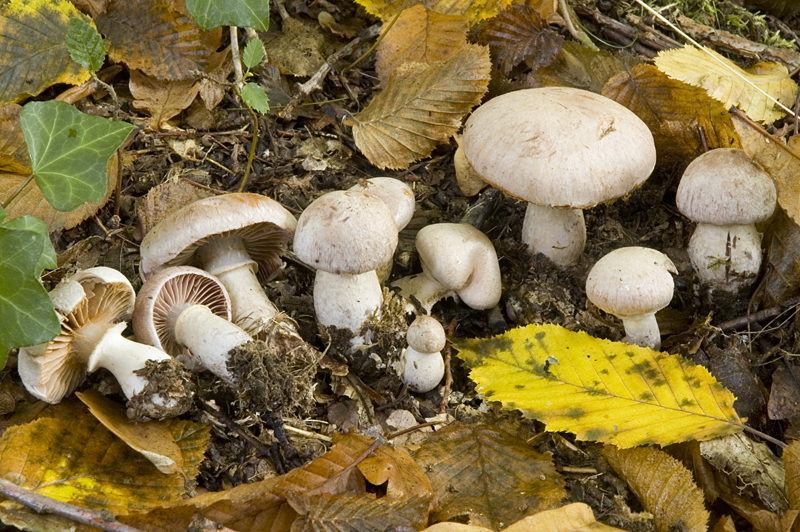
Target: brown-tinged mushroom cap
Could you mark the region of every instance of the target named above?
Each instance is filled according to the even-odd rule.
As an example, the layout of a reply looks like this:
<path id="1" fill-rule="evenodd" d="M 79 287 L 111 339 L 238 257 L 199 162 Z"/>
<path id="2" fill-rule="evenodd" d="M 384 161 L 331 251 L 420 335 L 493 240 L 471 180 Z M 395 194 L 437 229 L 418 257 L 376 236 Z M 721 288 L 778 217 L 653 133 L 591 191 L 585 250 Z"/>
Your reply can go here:
<path id="1" fill-rule="evenodd" d="M 535 204 L 553 207 L 586 208 L 624 196 L 640 186 L 652 172 L 656 161 L 656 153 L 652 135 L 645 123 L 629 110 L 614 101 L 594 93 L 573 88 L 549 87 L 514 91 L 492 99 L 475 110 L 466 123 L 462 139 L 464 152 L 470 164 L 486 181 L 509 195 Z"/>
<path id="2" fill-rule="evenodd" d="M 194 263 L 196 251 L 213 235 L 235 233 L 243 239 L 249 256 L 259 265 L 259 278 L 265 280 L 282 265 L 281 257 L 297 225 L 294 216 L 279 203 L 265 196 L 247 193 L 233 193 L 199 200 L 173 213 L 163 220 L 143 238 L 140 249 L 141 255 L 140 273 L 145 279 L 157 270 L 169 266 L 185 265 Z"/>
<path id="3" fill-rule="evenodd" d="M 747 225 L 760 222 L 769 218 L 775 210 L 777 194 L 773 179 L 741 149 L 721 148 L 709 151 L 694 159 L 685 170 L 677 190 L 676 203 L 680 212 L 693 221 L 715 225 Z"/>

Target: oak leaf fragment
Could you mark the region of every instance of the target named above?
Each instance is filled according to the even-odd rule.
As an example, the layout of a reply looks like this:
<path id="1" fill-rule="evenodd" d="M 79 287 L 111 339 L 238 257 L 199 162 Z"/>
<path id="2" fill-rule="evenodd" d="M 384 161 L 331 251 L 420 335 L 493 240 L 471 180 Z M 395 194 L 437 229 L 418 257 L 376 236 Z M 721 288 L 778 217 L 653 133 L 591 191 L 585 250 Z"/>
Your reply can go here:
<path id="1" fill-rule="evenodd" d="M 199 84 L 193 80 L 173 81 L 163 81 L 148 76 L 133 69 L 130 74 L 129 86 L 131 93 L 135 99 L 133 103 L 134 107 L 147 111 L 151 116 L 149 123 L 150 128 L 157 131 L 170 119 L 189 107 L 194 100 L 200 89 Z"/>
<path id="2" fill-rule="evenodd" d="M 439 143 L 447 142 L 460 126 L 463 116 L 480 101 L 487 89 L 490 76 L 490 63 L 488 49 L 479 45 L 467 45 L 450 59 L 431 65 L 416 63 L 404 64 L 390 77 L 383 92 L 374 97 L 367 107 L 352 118 L 354 139 L 356 144 L 372 164 L 380 168 L 403 169 L 415 161 L 427 157 Z"/>

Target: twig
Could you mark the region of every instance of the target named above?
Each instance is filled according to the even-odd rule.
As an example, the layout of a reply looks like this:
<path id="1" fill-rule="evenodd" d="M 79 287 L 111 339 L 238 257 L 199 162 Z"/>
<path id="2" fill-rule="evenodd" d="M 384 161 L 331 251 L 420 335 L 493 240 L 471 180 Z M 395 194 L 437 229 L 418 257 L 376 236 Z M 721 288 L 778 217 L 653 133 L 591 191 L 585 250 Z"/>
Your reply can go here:
<path id="1" fill-rule="evenodd" d="M 440 412 L 445 412 L 448 403 L 453 381 L 451 367 L 451 345 L 448 341 L 445 347 L 445 357 L 444 361 L 445 371 L 445 386 L 440 405 Z M 448 329 L 448 335 L 452 337 L 455 331 L 457 324 L 457 319 L 454 317 L 450 323 Z"/>
<path id="2" fill-rule="evenodd" d="M 231 55 L 234 68 L 235 78 L 234 83 L 238 93 L 240 91 L 243 85 L 244 74 L 243 74 L 238 41 L 238 28 L 235 26 L 230 26 L 231 51 Z"/>
<path id="3" fill-rule="evenodd" d="M 4 497 L 15 501 L 40 514 L 47 513 L 63 517 L 71 521 L 95 527 L 108 532 L 142 532 L 141 530 L 121 523 L 113 519 L 110 515 L 81 508 L 25 489 L 5 479 L 0 476 L 0 494 Z"/>
<path id="4" fill-rule="evenodd" d="M 751 324 L 760 322 L 775 318 L 790 308 L 800 305 L 800 297 L 795 297 L 777 305 L 754 313 L 746 316 L 741 316 L 721 323 L 715 326 L 724 331 L 729 331 L 746 327 Z"/>
<path id="5" fill-rule="evenodd" d="M 318 439 L 325 442 L 330 443 L 333 441 L 331 437 L 321 434 L 309 431 L 304 430 L 284 423 L 284 430 L 304 437 Z"/>
<path id="6" fill-rule="evenodd" d="M 248 431 L 243 428 L 212 406 L 201 400 L 195 402 L 200 409 L 210 415 L 218 421 L 222 423 L 230 430 L 238 435 L 254 448 L 261 456 L 267 456 L 275 460 L 274 454 L 271 448 Z"/>

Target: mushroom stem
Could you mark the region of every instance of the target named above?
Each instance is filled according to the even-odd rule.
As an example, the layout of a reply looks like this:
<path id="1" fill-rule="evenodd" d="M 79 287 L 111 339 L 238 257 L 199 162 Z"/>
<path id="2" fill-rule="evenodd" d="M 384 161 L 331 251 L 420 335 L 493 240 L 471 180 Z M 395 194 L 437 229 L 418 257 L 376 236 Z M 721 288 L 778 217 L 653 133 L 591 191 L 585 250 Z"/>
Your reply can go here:
<path id="1" fill-rule="evenodd" d="M 375 270 L 360 274 L 336 274 L 317 269 L 314 287 L 314 303 L 317 319 L 323 326 L 333 326 L 346 329 L 358 333 L 370 316 L 379 312 L 383 299 L 382 290 Z"/>
<path id="2" fill-rule="evenodd" d="M 700 279 L 713 288 L 728 292 L 735 293 L 750 286 L 756 279 L 762 262 L 761 235 L 753 224 L 747 225 L 716 225 L 699 223 L 693 233 L 689 243 L 688 252 L 692 265 Z"/>
<path id="3" fill-rule="evenodd" d="M 648 347 L 655 350 L 660 350 L 661 338 L 659 327 L 654 312 L 635 316 L 624 316 L 620 317 L 623 323 L 624 329 L 626 333 L 625 342 L 643 347 Z"/>
<path id="4" fill-rule="evenodd" d="M 440 300 L 447 297 L 452 297 L 456 295 L 456 291 L 448 288 L 443 285 L 424 270 L 422 273 L 402 278 L 392 283 L 392 285 L 400 289 L 400 294 L 405 298 L 410 300 L 412 295 L 416 299 L 423 308 L 430 314 L 432 307 Z"/>
<path id="5" fill-rule="evenodd" d="M 586 242 L 586 228 L 582 209 L 556 208 L 528 203 L 522 229 L 522 240 L 535 252 L 542 253 L 559 266 L 569 266 L 577 262 L 581 256 Z"/>
<path id="6" fill-rule="evenodd" d="M 403 379 L 411 390 L 420 393 L 425 393 L 433 389 L 439 384 L 445 373 L 445 367 L 443 358 L 440 352 L 424 353 L 409 347 L 405 351 L 402 358 L 404 362 L 403 375 Z"/>

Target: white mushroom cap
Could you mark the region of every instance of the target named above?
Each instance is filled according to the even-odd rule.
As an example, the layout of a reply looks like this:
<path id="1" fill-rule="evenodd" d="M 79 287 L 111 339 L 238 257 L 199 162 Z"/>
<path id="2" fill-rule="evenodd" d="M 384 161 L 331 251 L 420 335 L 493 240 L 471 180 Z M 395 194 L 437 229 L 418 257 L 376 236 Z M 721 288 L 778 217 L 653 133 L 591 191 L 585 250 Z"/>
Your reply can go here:
<path id="1" fill-rule="evenodd" d="M 632 112 L 614 101 L 594 93 L 572 88 L 549 87 L 514 91 L 492 99 L 475 110 L 466 123 L 462 139 L 464 153 L 476 172 L 488 182 L 511 196 L 533 203 L 555 207 L 587 208 L 627 195 L 646 180 L 655 166 L 656 154 L 653 137 L 646 124 Z"/>
<path id="2" fill-rule="evenodd" d="M 423 393 L 430 391 L 436 387 L 444 375 L 444 362 L 440 352 L 445 347 L 446 337 L 442 325 L 434 318 L 430 316 L 418 316 L 409 327 L 406 335 L 408 346 L 403 355 L 403 379 L 412 391 Z"/>
<path id="3" fill-rule="evenodd" d="M 361 180 L 358 184 L 353 186 L 348 190 L 362 192 L 376 196 L 382 200 L 389 208 L 394 218 L 397 229 L 397 231 L 401 231 L 409 223 L 413 216 L 416 205 L 414 193 L 409 185 L 398 179 L 387 177 L 374 177 Z"/>
<path id="4" fill-rule="evenodd" d="M 677 190 L 676 203 L 680 212 L 695 222 L 717 225 L 746 225 L 760 222 L 769 218 L 774 212 L 777 196 L 776 187 L 771 177 L 741 149 L 722 148 L 709 151 L 694 159 L 685 170 Z"/>
<path id="5" fill-rule="evenodd" d="M 354 191 L 333 191 L 322 196 L 310 204 L 299 217 L 293 245 L 294 251 L 298 258 L 310 266 L 330 273 L 355 275 L 374 270 L 391 259 L 398 242 L 398 231 L 391 211 L 382 200 L 373 195 Z"/>
<path id="6" fill-rule="evenodd" d="M 446 336 L 442 326 L 433 316 L 423 315 L 417 317 L 409 327 L 406 333 L 407 342 L 409 346 L 418 351 L 424 353 L 437 353 L 444 349 L 446 342 Z"/>

